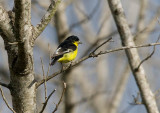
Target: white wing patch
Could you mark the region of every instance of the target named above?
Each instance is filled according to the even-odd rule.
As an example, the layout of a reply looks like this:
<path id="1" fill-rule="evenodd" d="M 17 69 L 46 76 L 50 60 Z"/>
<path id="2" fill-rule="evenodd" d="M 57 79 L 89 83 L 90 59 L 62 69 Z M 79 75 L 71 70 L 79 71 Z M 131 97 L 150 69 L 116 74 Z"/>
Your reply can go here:
<path id="1" fill-rule="evenodd" d="M 74 50 L 71 49 L 69 49 L 65 52 L 72 52 Z"/>
<path id="2" fill-rule="evenodd" d="M 62 55 L 66 53 L 73 52 L 73 50 L 71 49 L 67 49 L 67 51 L 63 51 L 62 53 L 62 48 L 60 48 L 62 47 L 58 48 L 55 52 L 52 57 L 53 58 L 57 56 Z"/>
<path id="3" fill-rule="evenodd" d="M 74 51 L 71 49 L 67 49 L 67 50 L 62 52 L 61 48 L 62 49 L 61 47 L 59 48 L 55 51 L 55 55 L 56 53 L 57 55 L 63 53 L 68 53 Z"/>
<path id="4" fill-rule="evenodd" d="M 60 50 L 61 52 L 61 47 L 59 48 L 55 51 L 55 54 L 59 54 Z"/>

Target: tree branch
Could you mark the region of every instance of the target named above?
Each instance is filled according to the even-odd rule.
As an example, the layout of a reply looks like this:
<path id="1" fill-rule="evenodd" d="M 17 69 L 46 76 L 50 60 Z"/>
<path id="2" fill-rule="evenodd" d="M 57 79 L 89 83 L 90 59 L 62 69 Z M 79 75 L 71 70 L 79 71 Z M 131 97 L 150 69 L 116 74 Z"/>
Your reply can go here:
<path id="1" fill-rule="evenodd" d="M 46 99 L 43 106 L 41 111 L 38 113 L 43 113 L 43 112 L 47 105 L 48 101 L 52 95 L 56 90 L 55 88 L 50 94 L 48 97 L 47 99 L 46 97 Z"/>
<path id="2" fill-rule="evenodd" d="M 131 69 L 136 81 L 141 93 L 142 97 L 142 99 L 146 108 L 149 113 L 159 113 L 154 96 L 151 90 L 146 78 L 146 74 L 144 69 L 141 64 L 138 70 L 136 70 L 141 61 L 140 62 L 140 58 L 138 54 L 137 49 L 126 49 L 125 51 L 130 65 Z M 120 0 L 108 0 L 109 6 L 113 16 L 118 30 L 121 38 L 122 44 L 124 46 L 135 46 L 135 44 L 133 40 L 133 37 L 130 30 L 128 25 L 127 22 L 122 5 Z"/>
<path id="3" fill-rule="evenodd" d="M 14 4 L 15 8 L 15 24 L 16 34 L 16 38 L 19 43 L 24 43 L 27 39 L 29 34 L 30 37 L 31 35 L 31 31 L 30 33 L 31 27 L 31 0 L 15 0 Z"/>
<path id="4" fill-rule="evenodd" d="M 30 54 L 31 54 L 32 49 L 29 43 L 29 40 L 32 36 L 31 18 L 31 0 L 15 0 L 15 6 L 14 4 L 15 10 L 15 32 L 16 36 L 15 36 L 18 43 L 18 58 L 15 64 L 14 72 L 20 73 L 24 75 L 31 71 L 33 68 L 34 67 L 29 67 L 28 63 L 29 64 L 31 63 L 31 59 L 32 59 Z"/>
<path id="5" fill-rule="evenodd" d="M 104 42 L 97 47 L 91 52 L 94 53 L 101 47 L 112 39 L 113 38 L 110 38 Z"/>
<path id="6" fill-rule="evenodd" d="M 145 40 L 148 36 L 150 32 L 151 33 L 154 29 L 156 25 L 157 20 L 156 22 L 158 16 L 159 17 L 160 16 L 160 12 L 158 7 L 156 13 L 154 16 L 150 21 L 149 24 L 147 24 L 143 29 L 141 26 L 140 30 L 139 28 L 136 29 L 139 29 L 139 32 L 138 30 L 134 37 L 134 40 L 136 44 L 138 44 L 145 41 Z"/>
<path id="7" fill-rule="evenodd" d="M 153 46 L 160 45 L 160 43 L 149 43 L 151 44 L 147 44 L 135 46 L 128 46 L 124 47 L 126 46 L 123 47 L 110 50 L 109 50 L 102 52 L 96 54 L 100 54 L 98 55 L 104 54 L 114 52 L 122 50 L 132 49 L 133 48 L 137 48 L 148 47 Z"/>
<path id="8" fill-rule="evenodd" d="M 61 0 L 51 0 L 51 3 L 46 13 L 41 20 L 41 22 L 34 28 L 34 32 L 33 37 L 31 40 L 31 41 L 33 44 L 36 39 L 43 31 L 49 23 L 56 11 L 58 7 L 61 2 Z"/>
<path id="9" fill-rule="evenodd" d="M 56 107 L 52 113 L 55 113 L 57 110 L 61 102 L 66 89 L 66 84 L 67 83 L 63 82 L 63 90 L 59 101 L 57 105 L 56 106 Z"/>
<path id="10" fill-rule="evenodd" d="M 154 45 L 153 50 L 150 54 L 151 55 L 149 55 L 144 59 L 141 61 L 137 68 L 137 71 L 141 65 L 150 58 L 152 57 L 155 52 L 156 47 Z M 159 36 L 156 42 L 157 43 L 159 41 L 160 37 L 160 36 Z"/>
<path id="11" fill-rule="evenodd" d="M 13 40 L 14 35 L 13 32 L 13 26 L 11 25 L 11 21 L 8 14 L 3 8 L 0 4 L 0 16 L 1 14 L 0 19 L 0 31 L 7 37 L 5 38 L 1 37 L 5 40 L 3 41 L 12 42 Z"/>
<path id="12" fill-rule="evenodd" d="M 44 66 L 42 57 L 40 57 L 42 67 L 43 77 L 44 81 L 45 80 L 44 86 L 45 96 L 45 101 L 47 98 L 47 89 L 46 82 L 46 78 L 44 70 Z"/>
<path id="13" fill-rule="evenodd" d="M 117 29 L 116 31 L 114 31 L 108 35 L 106 36 L 96 38 L 98 39 L 96 40 L 91 44 L 89 48 L 88 47 L 82 55 L 83 58 L 87 53 L 88 55 L 88 51 L 89 53 L 94 47 L 98 45 L 99 42 L 108 38 L 108 37 L 112 37 L 118 33 Z"/>
<path id="14" fill-rule="evenodd" d="M 46 76 L 46 81 L 47 81 L 60 74 L 61 73 L 66 72 L 64 71 L 68 70 L 73 67 L 80 64 L 82 62 L 88 59 L 88 58 L 92 58 L 97 57 L 100 55 L 106 54 L 109 53 L 116 52 L 122 50 L 130 49 L 135 48 L 147 47 L 151 46 L 160 45 L 160 43 L 149 43 L 151 44 L 147 44 L 136 46 L 129 46 L 117 48 L 105 51 L 101 51 L 97 53 L 93 53 L 92 51 L 89 55 L 87 55 L 80 59 L 65 67 L 61 70 L 56 72 L 51 75 L 47 77 Z M 37 82 L 36 85 L 37 88 L 45 82 L 45 79 L 41 79 L 43 80 Z M 94 49 L 93 51 L 95 52 Z"/>
<path id="15" fill-rule="evenodd" d="M 132 95 L 133 99 L 133 102 L 129 103 L 132 105 L 140 105 L 144 103 L 140 101 L 140 93 L 138 91 L 137 96 Z"/>
<path id="16" fill-rule="evenodd" d="M 104 42 L 93 50 L 90 54 L 84 57 L 77 62 L 72 63 L 66 67 L 59 71 L 55 73 L 50 76 L 47 76 L 47 78 L 42 80 L 42 81 L 39 81 L 36 85 L 37 89 L 41 84 L 43 84 L 43 80 L 47 81 L 57 75 L 67 70 L 73 66 L 74 66 L 79 63 L 89 58 L 90 57 L 96 57 L 93 55 L 97 55 L 95 53 L 95 51 L 108 42 L 113 38 L 111 38 L 109 39 L 108 40 Z M 52 77 L 51 78 L 51 76 L 52 76 Z"/>
<path id="17" fill-rule="evenodd" d="M 3 93 L 3 91 L 1 87 L 1 84 L 0 86 L 0 91 L 3 99 L 8 108 L 14 113 L 16 113 L 10 106 L 7 101 Z"/>

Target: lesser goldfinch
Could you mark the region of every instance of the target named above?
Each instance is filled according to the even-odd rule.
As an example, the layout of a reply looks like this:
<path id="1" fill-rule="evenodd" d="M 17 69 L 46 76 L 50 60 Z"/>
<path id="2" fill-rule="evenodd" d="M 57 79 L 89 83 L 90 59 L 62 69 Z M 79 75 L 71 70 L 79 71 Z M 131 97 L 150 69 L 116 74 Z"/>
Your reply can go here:
<path id="1" fill-rule="evenodd" d="M 56 50 L 52 57 L 52 60 L 51 65 L 54 65 L 56 61 L 60 62 L 61 63 L 67 63 L 75 59 L 77 55 L 78 49 L 78 45 L 81 44 L 81 43 L 78 37 L 73 35 L 74 36 L 70 36 L 61 43 Z"/>

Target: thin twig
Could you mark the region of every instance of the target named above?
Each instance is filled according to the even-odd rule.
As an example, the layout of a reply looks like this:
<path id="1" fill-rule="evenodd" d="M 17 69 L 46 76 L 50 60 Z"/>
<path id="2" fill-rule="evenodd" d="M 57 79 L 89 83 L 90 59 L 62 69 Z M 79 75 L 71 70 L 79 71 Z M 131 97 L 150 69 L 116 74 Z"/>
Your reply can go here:
<path id="1" fill-rule="evenodd" d="M 47 98 L 47 93 L 46 80 L 44 69 L 43 59 L 40 57 L 41 61 L 42 68 L 43 76 L 44 81 L 45 80 L 44 84 L 45 96 L 45 101 Z"/>
<path id="2" fill-rule="evenodd" d="M 101 47 L 112 39 L 112 37 L 110 38 L 95 48 L 91 53 L 93 53 L 94 55 L 95 51 L 96 51 Z"/>
<path id="3" fill-rule="evenodd" d="M 141 61 L 137 68 L 137 71 L 141 65 L 150 58 L 152 57 L 155 52 L 156 46 L 154 44 L 153 50 L 150 55 L 149 55 L 144 59 Z M 157 43 L 159 41 L 160 37 L 160 34 L 156 42 Z"/>
<path id="4" fill-rule="evenodd" d="M 139 39 L 143 39 L 144 37 L 145 36 L 139 36 L 141 35 L 146 35 L 145 38 L 150 32 L 152 32 L 155 27 L 156 23 L 156 18 L 157 20 L 156 16 L 157 18 L 160 14 L 159 9 L 158 9 L 155 15 L 150 21 L 148 25 L 147 25 L 136 33 L 134 36 L 134 41 L 136 41 L 138 39 L 139 40 L 138 36 L 139 37 L 141 38 Z"/>
<path id="5" fill-rule="evenodd" d="M 88 59 L 88 58 L 92 58 L 97 57 L 100 55 L 106 54 L 109 53 L 116 52 L 122 50 L 130 49 L 135 48 L 150 47 L 151 46 L 160 45 L 160 43 L 151 43 L 142 45 L 134 46 L 127 46 L 113 49 L 104 51 L 100 51 L 99 53 L 92 54 L 91 52 L 89 55 L 85 56 L 82 58 L 74 62 L 72 62 L 72 64 L 66 67 L 59 71 L 54 73 L 46 78 L 46 81 L 50 80 L 51 79 L 61 73 L 71 68 L 72 67 L 73 67 Z M 37 81 L 36 88 L 37 88 L 42 84 L 45 82 L 44 79 L 42 80 L 38 82 Z"/>
<path id="6" fill-rule="evenodd" d="M 109 53 L 118 51 L 123 50 L 129 49 L 136 48 L 148 47 L 153 46 L 160 45 L 160 43 L 149 43 L 151 44 L 147 44 L 135 46 L 126 46 L 119 48 L 114 49 L 105 51 L 103 52 L 97 53 L 97 55 L 99 55 Z"/>
<path id="7" fill-rule="evenodd" d="M 14 113 L 16 113 L 10 106 L 7 101 L 3 93 L 3 91 L 1 87 L 1 84 L 0 86 L 0 91 L 3 99 L 8 108 Z"/>
<path id="8" fill-rule="evenodd" d="M 140 100 L 140 93 L 138 92 L 136 97 L 133 95 L 132 94 L 133 100 L 132 104 L 131 102 L 130 105 L 139 105 L 144 104 L 138 100 Z"/>
<path id="9" fill-rule="evenodd" d="M 64 31 L 62 35 L 60 36 L 66 36 L 66 34 L 68 34 L 70 32 L 76 27 L 80 25 L 84 24 L 92 19 L 95 14 L 95 12 L 96 12 L 98 7 L 100 6 L 100 2 L 98 0 L 95 6 L 91 12 L 91 13 L 87 15 L 80 7 L 79 8 L 77 4 L 77 8 L 80 12 L 81 13 L 85 16 L 84 17 L 83 19 L 78 21 L 79 22 L 74 23 L 71 25 L 70 26 L 68 30 Z"/>
<path id="10" fill-rule="evenodd" d="M 43 112 L 47 105 L 48 101 L 52 95 L 56 90 L 55 88 L 50 94 L 43 104 L 44 104 L 41 111 L 38 113 L 43 113 Z"/>
<path id="11" fill-rule="evenodd" d="M 118 31 L 116 30 L 114 31 L 108 35 L 106 36 L 96 38 L 98 39 L 94 41 L 91 46 L 87 49 L 86 50 L 82 55 L 82 57 L 83 57 L 90 52 L 93 48 L 97 46 L 99 42 L 104 40 L 108 38 L 108 37 L 112 37 L 118 33 Z"/>
<path id="12" fill-rule="evenodd" d="M 95 53 L 96 49 L 97 50 L 102 46 L 111 40 L 113 38 L 109 38 L 109 39 L 101 44 L 97 47 L 87 56 L 81 59 L 81 61 L 79 61 L 79 63 L 89 58 L 90 57 L 96 57 L 97 55 Z M 67 68 L 62 69 L 56 73 L 53 74 L 55 75 L 52 75 L 52 77 L 53 79 L 53 76 L 55 76 L 61 73 L 70 68 L 72 67 L 70 66 L 73 66 L 77 64 L 79 64 L 75 62 L 75 64 L 71 64 L 66 67 Z M 36 86 L 38 88 L 41 84 L 45 83 L 43 82 L 44 78 L 42 81 L 38 82 Z M 50 78 L 51 76 L 49 76 L 44 80 L 47 81 L 50 79 L 52 79 Z"/>
<path id="13" fill-rule="evenodd" d="M 47 74 L 47 78 L 49 75 L 49 73 L 51 65 L 50 66 L 51 57 L 50 44 L 48 44 L 49 57 L 49 64 Z"/>
<path id="14" fill-rule="evenodd" d="M 56 103 L 56 107 L 52 113 L 55 113 L 57 110 L 61 102 L 66 89 L 66 84 L 67 83 L 63 82 L 63 90 L 59 101 L 57 105 Z"/>

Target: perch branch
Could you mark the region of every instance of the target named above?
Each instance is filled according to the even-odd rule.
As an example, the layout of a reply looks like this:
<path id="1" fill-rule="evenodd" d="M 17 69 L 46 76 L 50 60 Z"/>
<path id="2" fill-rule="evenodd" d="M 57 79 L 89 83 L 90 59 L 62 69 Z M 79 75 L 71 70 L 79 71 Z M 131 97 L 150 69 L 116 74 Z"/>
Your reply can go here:
<path id="1" fill-rule="evenodd" d="M 58 75 L 63 72 L 64 72 L 72 67 L 73 67 L 88 59 L 88 58 L 92 58 L 97 57 L 100 55 L 109 53 L 118 51 L 123 50 L 135 48 L 147 47 L 151 46 L 160 45 L 160 43 L 149 43 L 151 44 L 147 44 L 136 46 L 130 46 L 122 47 L 114 49 L 103 51 L 97 52 L 99 53 L 94 53 L 92 52 L 88 55 L 87 55 L 80 59 L 74 62 L 68 66 L 67 66 L 63 69 L 54 73 L 51 75 L 47 77 L 46 76 L 46 81 L 47 81 Z M 37 88 L 45 82 L 45 81 L 43 78 L 41 81 L 37 82 L 36 86 Z"/>

